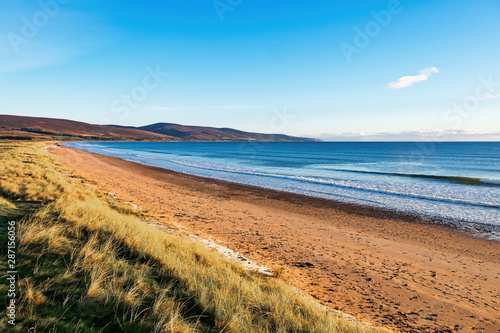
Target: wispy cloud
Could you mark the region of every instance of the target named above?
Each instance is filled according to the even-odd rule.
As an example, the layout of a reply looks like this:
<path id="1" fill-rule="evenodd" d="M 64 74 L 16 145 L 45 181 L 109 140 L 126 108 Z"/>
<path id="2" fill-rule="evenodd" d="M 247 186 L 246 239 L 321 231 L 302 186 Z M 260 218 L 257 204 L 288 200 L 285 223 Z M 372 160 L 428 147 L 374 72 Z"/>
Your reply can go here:
<path id="1" fill-rule="evenodd" d="M 9 17 L 4 13 L 0 13 L 0 30 L 5 33 L 0 40 L 0 73 L 11 72 L 55 66 L 70 61 L 76 57 L 87 54 L 107 45 L 117 37 L 116 29 L 109 27 L 100 21 L 98 17 L 79 11 L 70 10 L 69 7 L 60 6 L 56 12 L 49 16 L 40 5 L 32 4 L 25 8 L 20 6 L 12 12 L 7 11 Z M 36 15 L 41 17 L 42 13 L 49 18 L 44 25 L 34 25 L 32 17 Z"/>
<path id="2" fill-rule="evenodd" d="M 500 99 L 500 94 L 498 94 L 486 93 L 484 97 L 471 96 L 470 98 L 476 100 L 484 101 L 489 100 Z"/>
<path id="3" fill-rule="evenodd" d="M 386 89 L 399 89 L 403 88 L 408 87 L 416 83 L 428 80 L 429 77 L 434 73 L 439 73 L 439 69 L 435 67 L 430 67 L 423 69 L 418 75 L 410 76 L 404 76 L 393 82 L 389 83 L 386 87 Z"/>
<path id="4" fill-rule="evenodd" d="M 36 40 L 38 41 L 32 41 L 29 47 L 37 51 L 29 52 L 24 52 L 18 55 L 15 54 L 9 49 L 10 45 L 0 42 L 0 73 L 8 72 L 12 72 L 37 68 L 48 67 L 64 63 L 76 56 L 83 54 L 85 51 L 76 49 L 64 48 L 50 43 L 46 43 Z"/>
<path id="5" fill-rule="evenodd" d="M 157 106 L 159 107 L 155 107 L 148 109 L 151 111 L 180 111 L 192 109 L 194 108 L 188 107 L 175 107 L 161 106 Z"/>
<path id="6" fill-rule="evenodd" d="M 262 109 L 265 107 L 261 106 L 243 105 L 223 105 L 219 106 L 211 106 L 208 108 L 217 109 Z"/>
<path id="7" fill-rule="evenodd" d="M 339 134 L 334 134 L 324 133 L 319 136 L 320 139 L 327 141 L 496 141 L 500 140 L 500 132 L 486 132 L 466 130 L 420 130 L 418 131 L 405 131 L 397 133 L 384 132 L 382 133 L 368 134 L 361 132 L 350 132 Z"/>
<path id="8" fill-rule="evenodd" d="M 267 108 L 263 106 L 247 105 L 221 105 L 217 106 L 186 106 L 180 107 L 160 106 L 149 109 L 152 111 L 173 111 L 194 110 L 214 109 L 231 110 L 235 110 L 258 109 L 263 109 Z"/>

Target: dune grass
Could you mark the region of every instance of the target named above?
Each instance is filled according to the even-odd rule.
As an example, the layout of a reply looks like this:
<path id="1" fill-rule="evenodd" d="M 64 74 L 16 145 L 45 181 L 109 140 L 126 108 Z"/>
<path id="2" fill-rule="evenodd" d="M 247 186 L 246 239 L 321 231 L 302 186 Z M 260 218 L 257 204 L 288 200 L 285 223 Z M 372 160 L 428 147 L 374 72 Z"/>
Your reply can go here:
<path id="1" fill-rule="evenodd" d="M 380 330 L 351 322 L 324 309 L 307 297 L 301 295 L 280 280 L 245 271 L 213 251 L 184 237 L 167 234 L 147 224 L 138 217 L 135 210 L 108 203 L 101 192 L 69 177 L 51 154 L 42 150 L 43 143 L 0 143 L 0 213 L 3 217 L 0 232 L 0 250 L 4 252 L 7 234 L 4 226 L 7 220 L 18 220 L 18 294 L 17 325 L 12 327 L 6 323 L 5 306 L 0 313 L 0 331 L 24 332 L 30 329 L 34 332 L 374 332 Z M 0 269 L 6 271 L 5 253 L 1 252 Z M 7 287 L 2 284 L 1 295 L 5 293 Z"/>

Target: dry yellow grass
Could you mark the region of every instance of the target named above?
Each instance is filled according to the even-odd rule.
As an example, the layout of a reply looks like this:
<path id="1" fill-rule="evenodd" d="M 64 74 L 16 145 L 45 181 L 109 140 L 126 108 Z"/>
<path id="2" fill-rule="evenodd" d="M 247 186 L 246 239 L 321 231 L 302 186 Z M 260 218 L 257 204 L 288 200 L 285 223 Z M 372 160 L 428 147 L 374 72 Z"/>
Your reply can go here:
<path id="1" fill-rule="evenodd" d="M 9 198 L 38 201 L 44 205 L 19 224 L 19 253 L 34 265 L 29 276 L 21 276 L 21 302 L 20 315 L 25 329 L 35 326 L 41 330 L 104 332 L 123 331 L 146 332 L 375 332 L 380 330 L 348 321 L 321 307 L 308 297 L 302 296 L 281 281 L 245 271 L 216 253 L 189 239 L 161 232 L 140 220 L 133 212 L 118 206 L 115 210 L 102 198 L 102 194 L 80 182 L 72 181 L 49 153 L 42 150 L 42 144 L 0 145 L 0 193 Z"/>
<path id="2" fill-rule="evenodd" d="M 0 197 L 0 207 L 3 209 L 14 209 L 16 207 L 13 203 L 6 199 L 2 197 Z"/>

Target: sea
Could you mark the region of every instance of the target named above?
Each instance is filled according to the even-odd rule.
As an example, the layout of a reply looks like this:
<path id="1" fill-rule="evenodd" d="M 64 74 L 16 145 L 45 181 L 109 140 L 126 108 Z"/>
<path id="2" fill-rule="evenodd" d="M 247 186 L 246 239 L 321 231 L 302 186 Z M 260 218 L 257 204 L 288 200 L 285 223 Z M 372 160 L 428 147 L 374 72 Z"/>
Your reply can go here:
<path id="1" fill-rule="evenodd" d="M 500 229 L 500 142 L 67 142 L 66 146 L 183 173 L 327 199 L 359 205 L 374 207 L 420 217 L 425 221 L 466 229 L 499 241 Z"/>

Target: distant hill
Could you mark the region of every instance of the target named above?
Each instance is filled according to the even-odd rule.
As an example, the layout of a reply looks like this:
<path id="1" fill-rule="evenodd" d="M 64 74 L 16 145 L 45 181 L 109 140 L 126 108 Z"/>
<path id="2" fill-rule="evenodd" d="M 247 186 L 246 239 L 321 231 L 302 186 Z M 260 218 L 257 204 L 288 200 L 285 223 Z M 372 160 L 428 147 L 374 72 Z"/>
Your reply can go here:
<path id="1" fill-rule="evenodd" d="M 246 132 L 228 128 L 218 128 L 194 126 L 188 126 L 166 123 L 161 123 L 140 127 L 129 127 L 110 125 L 95 125 L 76 121 L 61 119 L 0 115 L 0 139 L 33 140 L 98 140 L 127 141 L 131 140 L 140 141 L 281 141 L 285 142 L 298 141 L 318 141 L 313 139 L 293 137 L 280 134 L 263 134 Z"/>
<path id="2" fill-rule="evenodd" d="M 265 134 L 246 132 L 229 128 L 219 128 L 196 126 L 187 126 L 169 123 L 158 123 L 146 126 L 139 127 L 139 129 L 160 134 L 162 134 L 177 138 L 183 141 L 273 141 L 280 142 L 303 141 L 316 141 L 318 140 L 305 138 L 288 136 L 281 134 Z"/>
<path id="3" fill-rule="evenodd" d="M 121 127 L 106 125 L 94 125 L 82 122 L 60 119 L 30 117 L 18 116 L 0 115 L 0 139 L 22 139 L 29 140 L 38 139 L 43 140 L 47 139 L 66 140 L 82 139 L 87 140 L 149 140 L 172 141 L 176 139 L 165 135 L 145 131 L 134 128 Z"/>

